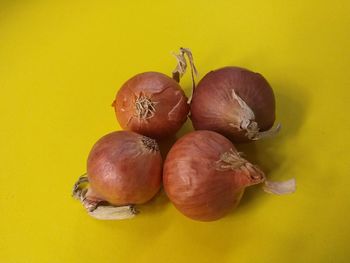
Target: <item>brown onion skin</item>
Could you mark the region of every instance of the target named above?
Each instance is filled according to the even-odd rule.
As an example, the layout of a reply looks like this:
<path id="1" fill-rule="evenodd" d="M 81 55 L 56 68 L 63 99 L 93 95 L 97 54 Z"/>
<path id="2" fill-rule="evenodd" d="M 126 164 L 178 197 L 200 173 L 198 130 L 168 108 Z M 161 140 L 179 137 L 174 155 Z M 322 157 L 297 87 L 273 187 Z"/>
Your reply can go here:
<path id="1" fill-rule="evenodd" d="M 184 136 L 177 141 L 168 154 L 164 164 L 163 177 L 164 188 L 169 198 L 179 211 L 191 219 L 202 221 L 211 221 L 219 219 L 226 215 L 232 209 L 237 206 L 244 191 L 247 186 L 262 182 L 264 178 L 253 179 L 250 175 L 245 173 L 238 169 L 222 171 L 217 170 L 217 163 L 221 155 L 231 149 L 235 149 L 234 145 L 225 137 L 215 132 L 202 130 L 192 132 Z"/>
<path id="2" fill-rule="evenodd" d="M 237 95 L 241 97 L 252 110 L 255 115 L 255 120 L 258 124 L 261 131 L 269 130 L 273 125 L 275 121 L 275 99 L 273 91 L 270 85 L 262 75 L 240 67 L 225 67 L 207 73 L 200 81 L 194 91 L 191 103 L 191 113 L 190 117 L 193 125 L 196 130 L 210 130 L 218 132 L 236 142 L 246 142 L 250 141 L 245 134 L 245 130 L 238 131 L 233 128 L 229 124 L 232 119 L 232 107 L 235 107 L 230 100 L 231 96 L 231 90 L 234 89 Z"/>
<path id="3" fill-rule="evenodd" d="M 161 185 L 162 165 L 162 159 L 157 144 L 153 145 L 154 149 L 147 147 L 144 142 L 144 138 L 155 144 L 154 140 L 130 131 L 117 131 L 106 135 L 99 139 L 93 147 L 89 155 L 87 163 L 87 171 L 89 183 L 89 198 L 104 200 L 116 206 L 134 204 L 141 204 L 146 202 L 152 198 L 159 190 Z"/>
<path id="4" fill-rule="evenodd" d="M 137 75 L 128 80 L 119 90 L 113 103 L 117 119 L 123 129 L 133 131 L 154 138 L 163 138 L 175 134 L 181 127 L 186 120 L 189 112 L 189 107 L 186 96 L 178 83 L 173 79 L 161 73 L 155 72 L 146 72 Z M 153 117 L 146 119 L 140 119 L 135 116 L 136 112 L 135 105 L 136 98 L 141 95 L 150 98 L 155 104 L 155 111 Z"/>

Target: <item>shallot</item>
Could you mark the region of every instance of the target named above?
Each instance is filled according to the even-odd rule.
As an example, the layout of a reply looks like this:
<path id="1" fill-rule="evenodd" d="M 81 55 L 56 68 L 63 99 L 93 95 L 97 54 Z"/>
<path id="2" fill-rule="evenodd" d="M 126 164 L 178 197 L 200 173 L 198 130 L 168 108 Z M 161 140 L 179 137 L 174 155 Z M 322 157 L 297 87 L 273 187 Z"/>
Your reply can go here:
<path id="1" fill-rule="evenodd" d="M 191 118 L 193 125 L 196 130 L 211 130 L 222 134 L 236 142 L 245 142 L 255 140 L 274 135 L 280 128 L 280 124 L 272 128 L 275 121 L 275 99 L 273 91 L 270 85 L 262 75 L 243 68 L 235 67 L 225 67 L 210 72 L 201 79 L 194 91 L 191 103 Z"/>
<path id="2" fill-rule="evenodd" d="M 88 157 L 87 164 L 87 175 L 80 178 L 74 187 L 73 194 L 76 198 L 80 199 L 82 203 L 92 216 L 99 219 L 122 219 L 132 217 L 136 214 L 135 205 L 145 203 L 155 196 L 159 190 L 161 185 L 162 167 L 162 159 L 159 150 L 158 145 L 155 140 L 131 131 L 117 131 L 104 136 L 95 143 Z M 88 188 L 82 186 L 85 183 L 89 183 Z"/>
<path id="3" fill-rule="evenodd" d="M 219 219 L 223 217 L 239 204 L 241 198 L 246 187 L 265 182 L 264 189 L 267 192 L 277 194 L 287 194 L 295 191 L 295 180 L 293 179 L 283 182 L 273 182 L 267 181 L 264 172 L 244 158 L 236 149 L 230 140 L 216 132 L 202 130 L 192 132 L 184 136 L 177 141 L 171 149 L 167 156 L 164 164 L 163 177 L 164 188 L 169 198 L 178 210 L 186 216 L 192 219 L 202 221 L 211 221 Z"/>
<path id="4" fill-rule="evenodd" d="M 257 166 L 253 165 L 246 160 L 239 154 L 230 140 L 215 132 L 202 130 L 192 132 L 184 136 L 177 141 L 168 154 L 164 164 L 163 179 L 164 188 L 169 198 L 178 210 L 187 216 L 193 219 L 203 221 L 210 221 L 219 219 L 224 216 L 238 204 L 246 187 L 256 184 L 262 183 L 265 179 L 265 175 Z"/>
<path id="5" fill-rule="evenodd" d="M 179 83 L 181 76 L 185 73 L 187 65 L 185 54 L 189 58 L 191 67 L 192 74 L 196 73 L 193 63 L 192 55 L 189 49 L 181 48 L 180 53 L 175 55 L 179 63 L 173 73 L 173 78 L 158 72 L 147 72 L 138 74 L 131 78 L 120 88 L 112 105 L 115 109 L 116 116 L 120 125 L 124 129 L 134 131 L 153 138 L 162 138 L 167 137 L 176 133 L 187 119 L 189 109 L 188 100 Z"/>

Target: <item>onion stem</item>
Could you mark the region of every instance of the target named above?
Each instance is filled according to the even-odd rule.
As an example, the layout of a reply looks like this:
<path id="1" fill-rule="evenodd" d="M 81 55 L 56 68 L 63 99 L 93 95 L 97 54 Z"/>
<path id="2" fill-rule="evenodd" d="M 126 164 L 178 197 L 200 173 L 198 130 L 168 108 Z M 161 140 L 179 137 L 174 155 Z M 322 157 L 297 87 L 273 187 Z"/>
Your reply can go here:
<path id="1" fill-rule="evenodd" d="M 196 83 L 195 82 L 195 78 L 198 74 L 197 70 L 195 66 L 193 57 L 192 53 L 190 49 L 181 47 L 180 49 L 180 53 L 179 54 L 173 53 L 177 61 L 177 65 L 173 72 L 172 71 L 173 79 L 179 82 L 180 82 L 181 77 L 185 74 L 187 67 L 187 65 L 186 56 L 188 60 L 190 65 L 191 70 L 192 88 L 191 94 L 188 99 L 187 103 L 190 104 L 194 91 Z"/>

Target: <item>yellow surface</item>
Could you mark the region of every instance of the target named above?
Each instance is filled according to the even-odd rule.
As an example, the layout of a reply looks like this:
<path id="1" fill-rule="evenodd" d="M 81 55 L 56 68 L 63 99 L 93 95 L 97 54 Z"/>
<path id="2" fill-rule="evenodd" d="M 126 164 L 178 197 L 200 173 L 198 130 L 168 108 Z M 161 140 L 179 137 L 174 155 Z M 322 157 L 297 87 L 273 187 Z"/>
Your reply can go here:
<path id="1" fill-rule="evenodd" d="M 179 1 L 0 1 L 0 8 L 0 210 L 0 263 L 111 262 L 328 262 L 349 262 L 350 229 L 349 225 L 350 207 L 349 138 L 350 50 L 350 2 L 346 0 L 322 1 L 216 1 Z M 85 171 L 85 161 L 92 144 L 102 135 L 119 128 L 110 105 L 118 88 L 123 82 L 136 73 L 152 70 L 170 74 L 175 61 L 170 52 L 181 46 L 192 48 L 201 77 L 210 70 L 227 65 L 240 65 L 262 73 L 271 82 L 276 94 L 278 119 L 283 125 L 283 130 L 277 138 L 240 147 L 275 180 L 297 177 L 298 189 L 294 195 L 280 197 L 266 194 L 258 187 L 248 190 L 239 209 L 222 220 L 211 223 L 203 223 L 192 221 L 179 214 L 163 195 L 133 220 L 108 222 L 94 220 L 87 215 L 79 203 L 70 197 L 71 187 L 77 177 Z M 191 85 L 188 75 L 182 83 L 188 94 Z M 191 129 L 188 123 L 181 133 Z"/>

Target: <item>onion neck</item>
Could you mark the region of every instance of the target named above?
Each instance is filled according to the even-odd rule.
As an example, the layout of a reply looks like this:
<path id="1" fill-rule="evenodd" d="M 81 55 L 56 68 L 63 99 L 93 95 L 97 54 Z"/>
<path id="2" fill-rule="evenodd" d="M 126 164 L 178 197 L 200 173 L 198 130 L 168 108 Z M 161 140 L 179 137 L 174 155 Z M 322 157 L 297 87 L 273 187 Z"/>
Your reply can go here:
<path id="1" fill-rule="evenodd" d="M 177 61 L 177 65 L 175 69 L 173 70 L 172 75 L 174 80 L 178 82 L 180 82 L 181 77 L 186 73 L 187 66 L 186 55 L 189 62 L 191 70 L 192 88 L 192 92 L 189 98 L 188 99 L 187 103 L 190 104 L 194 91 L 196 83 L 195 82 L 195 78 L 198 74 L 197 70 L 195 66 L 193 56 L 191 51 L 189 48 L 185 48 L 181 47 L 180 50 L 179 54 L 173 53 Z"/>
<path id="2" fill-rule="evenodd" d="M 255 120 L 255 115 L 253 111 L 237 93 L 232 88 L 232 98 L 237 105 L 238 103 L 238 109 L 237 107 L 234 116 L 239 116 L 229 125 L 232 127 L 240 131 L 245 131 L 245 135 L 248 139 L 253 140 L 258 140 L 263 138 L 272 137 L 276 135 L 280 131 L 281 125 L 279 124 L 269 130 L 261 132 L 258 124 Z"/>
<path id="3" fill-rule="evenodd" d="M 259 168 L 255 165 L 252 164 L 248 162 L 241 166 L 240 169 L 240 178 L 246 187 L 249 186 L 258 184 L 263 183 L 266 179 L 264 172 Z"/>
<path id="4" fill-rule="evenodd" d="M 231 148 L 230 150 L 222 154 L 219 159 L 216 163 L 217 170 L 222 171 L 227 171 L 231 170 L 235 172 L 235 175 L 239 175 L 235 179 L 239 180 L 239 184 L 243 186 L 243 188 L 264 182 L 266 178 L 264 172 L 257 167 L 257 166 L 252 164 L 245 159 L 240 156 L 239 152 Z"/>
<path id="5" fill-rule="evenodd" d="M 250 121 L 250 122 L 246 128 L 246 133 L 245 135 L 251 140 L 257 140 L 265 138 L 273 137 L 279 132 L 281 128 L 281 124 L 279 123 L 275 126 L 274 126 L 270 129 L 266 131 L 261 132 L 259 131 L 260 129 L 258 126 L 257 122 L 253 121 Z"/>

